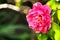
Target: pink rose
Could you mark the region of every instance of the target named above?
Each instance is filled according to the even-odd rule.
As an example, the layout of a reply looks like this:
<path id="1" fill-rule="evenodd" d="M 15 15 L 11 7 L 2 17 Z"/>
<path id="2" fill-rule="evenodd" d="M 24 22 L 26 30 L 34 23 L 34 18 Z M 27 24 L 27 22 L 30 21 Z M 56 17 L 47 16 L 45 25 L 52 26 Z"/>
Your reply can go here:
<path id="1" fill-rule="evenodd" d="M 43 5 L 39 2 L 38 2 L 34 4 L 33 3 L 33 8 L 29 10 L 29 12 L 26 17 L 27 18 L 27 22 L 28 22 L 30 28 L 32 29 L 37 33 L 41 33 L 45 34 L 51 27 L 50 28 L 51 22 L 51 18 L 50 13 L 51 11 L 50 7 L 46 6 L 48 5 Z"/>

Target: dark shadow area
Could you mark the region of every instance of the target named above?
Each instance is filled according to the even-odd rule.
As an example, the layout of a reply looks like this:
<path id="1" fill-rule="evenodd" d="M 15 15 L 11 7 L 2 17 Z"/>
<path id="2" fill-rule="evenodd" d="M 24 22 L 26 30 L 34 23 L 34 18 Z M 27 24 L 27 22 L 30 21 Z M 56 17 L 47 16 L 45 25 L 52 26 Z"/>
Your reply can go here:
<path id="1" fill-rule="evenodd" d="M 14 10 L 12 10 L 7 8 L 5 9 L 0 9 L 0 40 L 28 40 L 29 39 L 30 40 L 31 36 L 31 31 L 28 26 L 28 24 L 26 20 L 26 15 L 21 13 Z"/>

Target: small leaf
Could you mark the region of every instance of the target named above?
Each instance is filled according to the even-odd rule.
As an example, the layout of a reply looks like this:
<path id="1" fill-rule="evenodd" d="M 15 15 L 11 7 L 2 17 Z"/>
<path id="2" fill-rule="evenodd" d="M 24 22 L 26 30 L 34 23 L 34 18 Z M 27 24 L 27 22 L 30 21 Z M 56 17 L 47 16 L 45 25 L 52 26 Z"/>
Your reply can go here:
<path id="1" fill-rule="evenodd" d="M 15 5 L 18 7 L 22 6 L 21 5 L 21 0 L 15 0 Z"/>
<path id="2" fill-rule="evenodd" d="M 47 36 L 42 34 L 38 34 L 38 40 L 47 40 Z"/>

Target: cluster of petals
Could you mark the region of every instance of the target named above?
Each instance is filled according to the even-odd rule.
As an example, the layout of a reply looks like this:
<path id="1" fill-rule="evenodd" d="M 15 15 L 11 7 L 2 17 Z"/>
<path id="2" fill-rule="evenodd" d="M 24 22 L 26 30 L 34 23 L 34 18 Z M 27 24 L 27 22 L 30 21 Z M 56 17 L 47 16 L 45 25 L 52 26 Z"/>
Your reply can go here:
<path id="1" fill-rule="evenodd" d="M 47 33 L 47 31 L 52 27 L 50 26 L 51 24 L 52 19 L 51 21 L 51 15 L 50 17 L 51 10 L 49 6 L 45 5 L 43 5 L 39 2 L 38 2 L 34 4 L 33 5 L 32 9 L 30 9 L 26 17 L 29 27 L 29 28 L 33 29 L 36 33 L 43 33 L 43 34 Z"/>

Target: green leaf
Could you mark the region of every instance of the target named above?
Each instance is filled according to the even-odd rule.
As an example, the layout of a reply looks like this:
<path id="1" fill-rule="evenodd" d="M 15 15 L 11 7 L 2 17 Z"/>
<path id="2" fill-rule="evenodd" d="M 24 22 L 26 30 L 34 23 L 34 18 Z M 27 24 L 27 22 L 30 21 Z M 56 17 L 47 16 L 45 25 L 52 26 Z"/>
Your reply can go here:
<path id="1" fill-rule="evenodd" d="M 60 8 L 60 2 L 57 7 L 58 7 L 59 10 Z"/>
<path id="2" fill-rule="evenodd" d="M 60 10 L 57 10 L 57 15 L 59 22 L 60 20 Z"/>
<path id="3" fill-rule="evenodd" d="M 54 35 L 55 33 L 52 28 L 47 32 L 46 36 L 47 34 L 48 38 L 52 39 L 53 40 L 54 40 Z"/>
<path id="4" fill-rule="evenodd" d="M 21 7 L 21 0 L 13 0 L 15 1 L 15 5 L 18 7 Z"/>
<path id="5" fill-rule="evenodd" d="M 56 32 L 60 31 L 60 26 L 54 22 L 53 21 L 52 26 L 53 30 Z"/>
<path id="6" fill-rule="evenodd" d="M 48 4 L 50 6 L 52 10 L 56 10 L 56 7 L 57 5 L 55 0 L 51 0 L 47 2 L 47 6 Z"/>
<path id="7" fill-rule="evenodd" d="M 54 36 L 55 40 L 60 40 L 60 32 L 56 32 Z"/>
<path id="8" fill-rule="evenodd" d="M 53 30 L 55 31 L 55 35 L 54 36 L 55 40 L 60 40 L 60 26 L 54 22 L 53 21 L 52 26 Z"/>
<path id="9" fill-rule="evenodd" d="M 43 34 L 38 34 L 37 38 L 38 36 L 38 40 L 47 40 L 47 36 Z"/>

